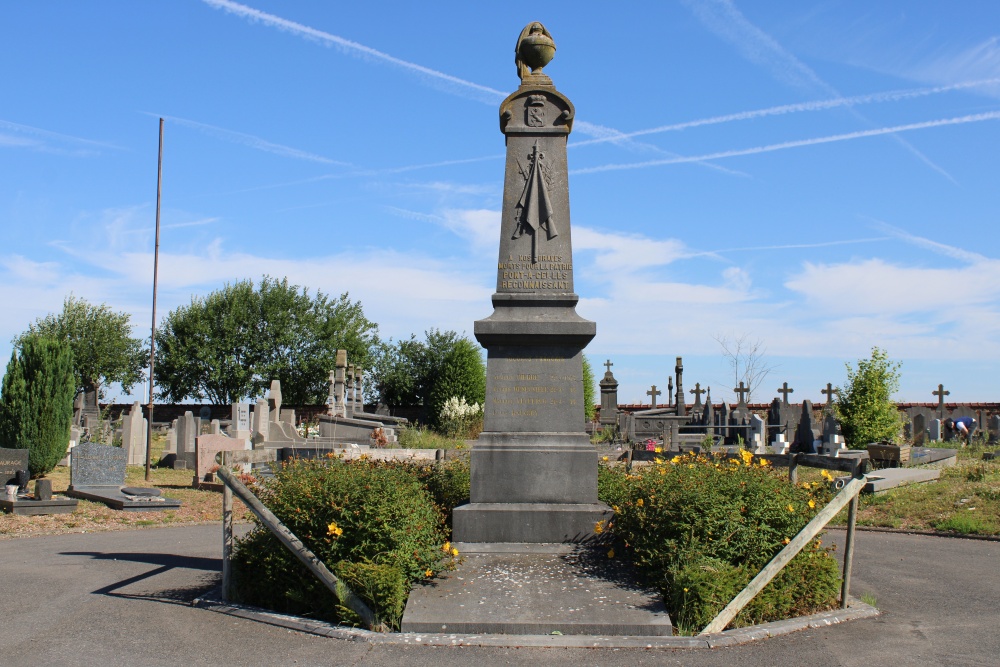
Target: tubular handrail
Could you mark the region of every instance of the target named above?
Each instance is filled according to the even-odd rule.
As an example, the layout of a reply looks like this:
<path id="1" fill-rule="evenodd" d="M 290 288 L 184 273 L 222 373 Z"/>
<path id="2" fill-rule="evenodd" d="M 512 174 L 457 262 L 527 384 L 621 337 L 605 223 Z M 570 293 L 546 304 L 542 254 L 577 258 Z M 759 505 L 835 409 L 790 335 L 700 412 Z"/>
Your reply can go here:
<path id="1" fill-rule="evenodd" d="M 228 469 L 223 465 L 216 473 L 223 483 L 223 525 L 224 529 L 223 562 L 223 599 L 227 599 L 231 575 L 230 562 L 233 544 L 232 521 L 232 495 L 234 494 L 240 499 L 292 554 L 296 556 L 337 598 L 346 607 L 358 615 L 366 629 L 379 630 L 383 629 L 375 616 L 365 603 L 352 592 L 348 586 L 331 572 L 321 560 L 317 557 Z"/>

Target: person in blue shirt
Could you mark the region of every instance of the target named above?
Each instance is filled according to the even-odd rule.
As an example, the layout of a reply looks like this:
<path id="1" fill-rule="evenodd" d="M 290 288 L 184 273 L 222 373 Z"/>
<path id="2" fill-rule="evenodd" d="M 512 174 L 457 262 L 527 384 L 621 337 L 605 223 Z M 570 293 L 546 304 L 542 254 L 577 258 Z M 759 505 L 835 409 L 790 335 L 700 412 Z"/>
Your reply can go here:
<path id="1" fill-rule="evenodd" d="M 946 420 L 946 425 L 955 430 L 958 435 L 960 440 L 964 440 L 964 444 L 968 444 L 971 434 L 975 430 L 976 419 L 969 417 L 958 417 L 960 418 Z"/>

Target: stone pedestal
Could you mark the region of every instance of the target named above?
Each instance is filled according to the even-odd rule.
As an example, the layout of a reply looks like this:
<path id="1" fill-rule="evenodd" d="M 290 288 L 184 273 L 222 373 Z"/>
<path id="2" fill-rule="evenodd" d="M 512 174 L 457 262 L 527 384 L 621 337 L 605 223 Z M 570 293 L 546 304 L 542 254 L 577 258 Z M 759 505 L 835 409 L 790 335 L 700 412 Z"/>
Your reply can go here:
<path id="1" fill-rule="evenodd" d="M 582 351 L 596 333 L 596 325 L 575 313 L 578 297 L 574 292 L 566 155 L 566 142 L 575 112 L 570 102 L 541 73 L 524 75 L 520 88 L 503 102 L 500 109 L 501 130 L 506 136 L 507 152 L 496 292 L 493 297 L 494 314 L 475 323 L 474 334 L 487 351 L 487 379 L 484 430 L 471 453 L 471 503 L 455 509 L 453 519 L 455 542 L 582 542 L 594 538 L 594 523 L 611 517 L 611 510 L 597 500 L 597 453 L 585 431 L 582 371 Z"/>

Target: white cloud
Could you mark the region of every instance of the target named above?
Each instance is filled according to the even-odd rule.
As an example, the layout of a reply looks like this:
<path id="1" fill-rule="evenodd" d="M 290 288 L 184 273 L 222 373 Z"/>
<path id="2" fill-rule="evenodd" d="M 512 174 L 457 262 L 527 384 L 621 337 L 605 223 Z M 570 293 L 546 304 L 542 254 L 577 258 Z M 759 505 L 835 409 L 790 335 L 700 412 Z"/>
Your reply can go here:
<path id="1" fill-rule="evenodd" d="M 597 268 L 607 273 L 632 272 L 646 267 L 667 265 L 689 254 L 684 244 L 677 239 L 655 240 L 638 234 L 632 235 L 605 232 L 583 226 L 574 226 L 572 231 L 574 251 L 598 251 L 593 260 Z"/>
<path id="2" fill-rule="evenodd" d="M 807 261 L 800 272 L 784 283 L 787 288 L 802 295 L 807 303 L 831 315 L 903 315 L 920 313 L 938 317 L 942 321 L 962 321 L 964 308 L 994 303 L 1000 298 L 1000 261 L 990 260 L 959 268 L 924 268 L 901 266 L 877 258 L 841 264 L 815 264 Z"/>

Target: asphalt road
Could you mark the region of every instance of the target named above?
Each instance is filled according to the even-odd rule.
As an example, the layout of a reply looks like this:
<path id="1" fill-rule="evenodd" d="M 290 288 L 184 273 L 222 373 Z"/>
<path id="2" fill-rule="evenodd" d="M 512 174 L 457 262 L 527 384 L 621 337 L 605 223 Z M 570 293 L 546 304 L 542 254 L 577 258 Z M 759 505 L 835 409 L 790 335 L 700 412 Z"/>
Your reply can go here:
<path id="1" fill-rule="evenodd" d="M 902 667 L 912 665 L 1000 665 L 1000 543 L 949 538 L 863 532 L 858 536 L 852 593 L 874 595 L 883 615 L 819 630 L 808 630 L 738 647 L 688 651 L 613 649 L 520 649 L 373 645 L 311 636 L 190 606 L 188 601 L 219 581 L 222 528 L 205 526 L 39 537 L 0 541 L 0 588 L 5 609 L 0 627 L 0 665 L 56 665 L 420 665 L 473 664 L 477 667 L 517 664 L 586 666 L 645 665 L 857 665 L 867 667 Z"/>

